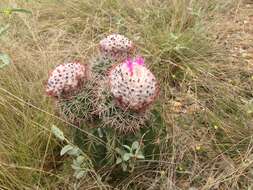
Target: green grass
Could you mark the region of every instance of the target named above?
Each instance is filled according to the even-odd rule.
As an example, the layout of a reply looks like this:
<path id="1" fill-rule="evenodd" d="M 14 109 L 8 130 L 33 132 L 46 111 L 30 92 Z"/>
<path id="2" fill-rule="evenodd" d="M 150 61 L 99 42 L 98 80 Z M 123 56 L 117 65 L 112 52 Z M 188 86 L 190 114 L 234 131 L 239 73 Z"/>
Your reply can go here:
<path id="1" fill-rule="evenodd" d="M 72 140 L 74 126 L 60 118 L 56 113 L 54 101 L 45 95 L 44 86 L 49 71 L 56 65 L 68 60 L 78 59 L 85 63 L 96 54 L 97 43 L 105 36 L 113 32 L 120 32 L 136 42 L 140 52 L 146 59 L 148 64 L 160 81 L 161 94 L 154 111 L 155 121 L 150 132 L 144 137 L 146 160 L 139 162 L 133 173 L 123 173 L 117 170 L 109 163 L 97 169 L 96 173 L 82 180 L 82 189 L 187 189 L 194 187 L 201 189 L 249 189 L 252 184 L 252 124 L 251 103 L 253 88 L 252 74 L 243 60 L 235 64 L 230 62 L 228 52 L 215 41 L 214 24 L 222 13 L 237 7 L 237 1 L 175 0 L 160 1 L 118 0 L 87 0 L 83 1 L 73 0 L 51 0 L 43 1 L 15 0 L 11 1 L 5 0 L 0 2 L 0 7 L 17 7 L 32 11 L 32 15 L 19 12 L 8 15 L 0 14 L 0 25 L 11 25 L 5 34 L 0 37 L 1 43 L 0 51 L 8 54 L 12 60 L 12 64 L 0 69 L 0 189 L 72 189 L 74 183 L 73 172 L 69 166 L 70 158 L 59 156 L 61 145 L 52 135 L 49 130 L 53 124 L 62 129 L 67 137 Z M 78 134 L 86 137 L 91 155 L 93 143 L 98 143 L 91 134 L 93 129 L 76 129 Z M 112 148 L 119 139 L 117 134 L 112 133 L 112 136 L 102 140 L 102 150 L 107 141 L 106 147 Z"/>

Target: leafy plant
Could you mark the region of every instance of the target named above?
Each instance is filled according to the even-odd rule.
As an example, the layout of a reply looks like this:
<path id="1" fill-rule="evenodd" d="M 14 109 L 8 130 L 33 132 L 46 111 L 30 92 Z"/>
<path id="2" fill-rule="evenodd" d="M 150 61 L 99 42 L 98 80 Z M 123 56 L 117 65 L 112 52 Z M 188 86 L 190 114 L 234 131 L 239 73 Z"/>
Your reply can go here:
<path id="1" fill-rule="evenodd" d="M 86 176 L 88 173 L 90 169 L 91 164 L 90 164 L 89 160 L 85 154 L 76 146 L 74 146 L 69 144 L 65 146 L 64 146 L 61 151 L 60 154 L 62 156 L 66 154 L 70 156 L 74 156 L 73 161 L 71 166 L 74 171 L 74 175 L 73 176 L 77 179 L 79 179 Z"/>
<path id="2" fill-rule="evenodd" d="M 73 159 L 72 165 L 71 166 L 74 171 L 74 173 L 73 175 L 77 180 L 88 175 L 89 171 L 91 171 L 92 167 L 92 164 L 90 160 L 86 154 L 78 147 L 72 144 L 65 138 L 64 134 L 59 128 L 54 125 L 53 125 L 51 129 L 51 132 L 61 141 L 65 141 L 67 144 L 61 150 L 60 154 L 61 156 L 68 155 L 72 157 Z"/>
<path id="3" fill-rule="evenodd" d="M 116 164 L 121 164 L 123 171 L 127 171 L 129 169 L 130 172 L 133 172 L 134 170 L 135 164 L 137 160 L 141 159 L 145 159 L 145 158 L 141 149 L 141 147 L 138 141 L 134 141 L 132 144 L 132 146 L 130 147 L 127 145 L 123 145 L 123 149 L 117 148 L 116 149 L 117 154 L 118 152 L 119 157 L 117 157 Z"/>

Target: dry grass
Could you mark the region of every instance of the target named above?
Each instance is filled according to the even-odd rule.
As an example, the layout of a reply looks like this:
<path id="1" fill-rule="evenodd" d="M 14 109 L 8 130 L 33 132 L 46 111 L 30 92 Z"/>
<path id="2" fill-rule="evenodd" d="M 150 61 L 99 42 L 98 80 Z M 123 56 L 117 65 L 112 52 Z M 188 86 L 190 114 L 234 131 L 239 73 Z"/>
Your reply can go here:
<path id="1" fill-rule="evenodd" d="M 162 89 L 158 110 L 162 120 L 159 126 L 152 126 L 158 131 L 157 135 L 147 139 L 150 145 L 159 147 L 157 151 L 151 152 L 147 159 L 132 173 L 119 178 L 113 172 L 113 168 L 104 168 L 88 178 L 83 180 L 82 189 L 174 189 L 188 189 L 194 187 L 198 189 L 251 189 L 253 182 L 253 157 L 252 150 L 253 146 L 252 105 L 253 87 L 252 72 L 247 61 L 237 55 L 237 62 L 230 61 L 230 55 L 222 44 L 223 40 L 214 40 L 217 32 L 214 27 L 219 18 L 226 15 L 227 10 L 237 10 L 242 5 L 242 1 L 170 0 L 164 1 L 160 0 L 148 1 L 131 0 L 127 1 L 103 0 L 88 0 L 84 1 L 72 0 L 61 1 L 55 0 L 40 1 L 18 0 L 5 0 L 0 2 L 0 7 L 21 7 L 32 11 L 32 15 L 19 13 L 15 13 L 10 16 L 0 15 L 1 24 L 11 24 L 8 32 L 2 37 L 0 50 L 9 54 L 12 60 L 12 64 L 0 70 L 0 189 L 72 189 L 72 171 L 67 167 L 68 159 L 59 155 L 59 146 L 52 136 L 49 129 L 54 124 L 60 127 L 71 138 L 71 125 L 67 123 L 55 115 L 54 104 L 44 93 L 44 83 L 50 69 L 62 62 L 73 59 L 78 59 L 85 62 L 95 53 L 97 42 L 104 36 L 113 32 L 123 33 L 136 42 L 140 51 L 150 63 L 150 67 L 159 78 Z M 83 129 L 82 133 L 90 133 Z M 100 180 L 97 176 L 104 176 Z"/>

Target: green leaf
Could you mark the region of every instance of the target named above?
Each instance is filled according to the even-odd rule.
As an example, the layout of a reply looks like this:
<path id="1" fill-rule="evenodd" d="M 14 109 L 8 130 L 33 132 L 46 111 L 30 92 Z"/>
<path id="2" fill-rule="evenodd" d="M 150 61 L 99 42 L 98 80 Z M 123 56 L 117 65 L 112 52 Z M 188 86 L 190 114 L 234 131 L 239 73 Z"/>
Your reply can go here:
<path id="1" fill-rule="evenodd" d="M 71 168 L 78 172 L 82 170 L 82 168 L 81 167 L 74 164 L 73 165 L 72 163 Z"/>
<path id="2" fill-rule="evenodd" d="M 124 147 L 130 151 L 131 151 L 131 148 L 127 145 L 121 145 Z"/>
<path id="3" fill-rule="evenodd" d="M 81 154 L 81 150 L 77 147 L 74 147 L 73 149 L 67 152 L 69 154 L 67 155 L 74 156 L 79 156 Z"/>
<path id="4" fill-rule="evenodd" d="M 10 64 L 11 63 L 10 58 L 7 54 L 1 53 L 0 54 L 0 63 L 3 63 L 1 64 L 0 65 L 0 69 L 1 69 L 6 66 Z"/>
<path id="5" fill-rule="evenodd" d="M 63 147 L 60 153 L 61 157 L 62 156 L 69 151 L 75 148 L 71 145 L 67 145 Z"/>
<path id="6" fill-rule="evenodd" d="M 132 150 L 135 150 L 139 149 L 139 142 L 138 141 L 134 141 L 132 145 Z"/>
<path id="7" fill-rule="evenodd" d="M 75 172 L 74 176 L 78 179 L 82 178 L 82 176 L 83 178 L 86 173 L 86 171 L 82 171 L 84 170 L 77 172 Z"/>
<path id="8" fill-rule="evenodd" d="M 0 10 L 0 13 L 2 13 L 8 16 L 12 14 L 12 9 L 10 8 L 7 8 Z"/>
<path id="9" fill-rule="evenodd" d="M 13 12 L 19 12 L 24 13 L 31 14 L 33 13 L 29 10 L 20 8 L 15 8 L 11 9 L 12 11 Z"/>
<path id="10" fill-rule="evenodd" d="M 136 158 L 141 159 L 145 159 L 145 158 L 142 152 L 138 152 L 138 155 L 137 153 Z"/>
<path id="11" fill-rule="evenodd" d="M 10 25 L 8 23 L 7 25 L 0 27 L 0 36 L 4 34 L 8 29 Z"/>
<path id="12" fill-rule="evenodd" d="M 122 159 L 121 158 L 117 158 L 116 163 L 116 165 L 122 163 Z"/>
<path id="13" fill-rule="evenodd" d="M 80 165 L 84 162 L 85 158 L 84 156 L 79 156 L 76 158 L 76 162 Z"/>
<path id="14" fill-rule="evenodd" d="M 122 156 L 124 156 L 122 155 L 126 152 L 120 149 L 121 148 L 116 148 L 115 151 Z"/>
<path id="15" fill-rule="evenodd" d="M 130 153 L 125 153 L 123 156 L 123 160 L 126 161 L 127 161 L 131 158 L 132 154 Z"/>
<path id="16" fill-rule="evenodd" d="M 64 134 L 63 133 L 59 128 L 54 125 L 53 125 L 51 129 L 51 131 L 58 139 L 62 141 L 65 140 Z"/>
<path id="17" fill-rule="evenodd" d="M 26 9 L 18 8 L 7 8 L 0 10 L 0 13 L 2 13 L 8 16 L 12 14 L 14 12 L 18 12 L 32 14 L 32 12 Z"/>

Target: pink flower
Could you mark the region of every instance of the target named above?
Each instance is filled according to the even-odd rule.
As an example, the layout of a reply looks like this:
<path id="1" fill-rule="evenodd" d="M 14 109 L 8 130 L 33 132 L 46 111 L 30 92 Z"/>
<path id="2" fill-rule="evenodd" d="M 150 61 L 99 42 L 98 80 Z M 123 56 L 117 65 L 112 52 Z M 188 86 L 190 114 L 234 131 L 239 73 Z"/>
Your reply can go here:
<path id="1" fill-rule="evenodd" d="M 144 59 L 142 57 L 138 56 L 135 60 L 136 63 L 140 65 L 144 65 Z"/>
<path id="2" fill-rule="evenodd" d="M 131 76 L 133 76 L 133 62 L 131 58 L 128 58 L 126 61 L 127 66 L 129 70 Z"/>
<path id="3" fill-rule="evenodd" d="M 133 71 L 134 63 L 140 65 L 144 66 L 144 59 L 142 57 L 138 56 L 138 57 L 134 59 L 129 58 L 125 61 L 125 65 L 126 63 L 129 70 L 131 76 L 133 76 Z"/>

